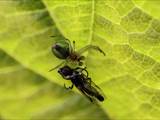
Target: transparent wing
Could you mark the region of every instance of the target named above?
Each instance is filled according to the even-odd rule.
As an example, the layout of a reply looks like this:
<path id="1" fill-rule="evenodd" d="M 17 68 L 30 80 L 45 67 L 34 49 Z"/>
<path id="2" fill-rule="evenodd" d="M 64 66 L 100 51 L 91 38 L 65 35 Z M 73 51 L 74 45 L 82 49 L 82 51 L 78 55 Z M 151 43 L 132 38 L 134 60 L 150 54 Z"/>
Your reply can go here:
<path id="1" fill-rule="evenodd" d="M 88 99 L 92 102 L 94 101 L 94 98 L 85 92 L 83 88 L 79 86 L 77 87 L 80 92 Z"/>
<path id="2" fill-rule="evenodd" d="M 97 88 L 98 92 L 102 94 L 104 94 L 100 87 L 97 85 L 92 81 L 91 82 L 91 86 L 95 88 Z"/>
<path id="3" fill-rule="evenodd" d="M 89 77 L 88 80 L 87 80 L 89 84 L 86 88 L 89 90 L 90 90 L 89 93 L 90 94 L 96 98 L 100 101 L 103 101 L 104 99 L 104 94 L 100 88 L 99 86 L 98 86 L 92 81 L 91 80 Z"/>
<path id="4" fill-rule="evenodd" d="M 86 68 L 77 68 L 74 70 L 79 71 L 81 78 L 82 76 L 81 83 L 82 85 L 77 87 L 82 93 L 92 101 L 96 98 L 97 99 L 100 101 L 103 101 L 104 99 L 104 95 L 102 91 L 91 79 L 91 78 L 88 77 L 88 70 L 87 72 Z"/>
<path id="5" fill-rule="evenodd" d="M 102 93 L 103 93 L 99 87 L 93 82 L 92 82 L 90 78 L 85 78 L 87 79 L 84 79 L 82 87 L 82 89 L 85 95 L 89 96 L 93 101 L 95 98 L 99 100 L 99 101 L 103 101 L 104 99 L 104 97 Z"/>
<path id="6" fill-rule="evenodd" d="M 85 80 L 87 83 L 87 85 L 88 83 L 93 90 L 93 88 L 96 89 L 100 94 L 104 95 L 104 94 L 100 87 L 94 83 L 91 79 L 91 78 L 88 77 L 88 72 L 85 67 L 83 70 L 83 73 L 82 73 L 85 78 Z"/>

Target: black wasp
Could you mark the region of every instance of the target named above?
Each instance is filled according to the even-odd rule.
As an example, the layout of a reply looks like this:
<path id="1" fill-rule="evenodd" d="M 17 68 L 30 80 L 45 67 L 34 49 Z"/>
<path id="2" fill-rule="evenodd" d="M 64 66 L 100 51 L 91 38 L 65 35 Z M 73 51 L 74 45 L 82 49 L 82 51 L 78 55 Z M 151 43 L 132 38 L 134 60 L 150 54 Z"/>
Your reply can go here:
<path id="1" fill-rule="evenodd" d="M 64 83 L 64 86 L 68 89 L 72 89 L 74 85 L 82 94 L 84 94 L 92 103 L 95 98 L 99 100 L 100 101 L 104 101 L 104 98 L 102 94 L 101 93 L 100 88 L 91 80 L 92 79 L 88 77 L 88 73 L 86 69 L 87 68 L 82 68 L 78 67 L 74 69 L 72 69 L 68 66 L 65 66 L 61 68 L 60 67 L 58 71 L 64 79 L 69 80 L 71 80 L 72 84 L 73 85 L 67 88 Z"/>

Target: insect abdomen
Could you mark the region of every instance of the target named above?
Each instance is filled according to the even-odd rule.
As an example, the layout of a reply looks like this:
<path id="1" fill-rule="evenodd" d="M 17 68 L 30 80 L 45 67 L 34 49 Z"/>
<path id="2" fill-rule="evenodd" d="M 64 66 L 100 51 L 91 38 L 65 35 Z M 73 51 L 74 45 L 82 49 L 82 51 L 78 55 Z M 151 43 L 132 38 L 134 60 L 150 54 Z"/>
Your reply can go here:
<path id="1" fill-rule="evenodd" d="M 98 94 L 97 96 L 96 94 L 96 98 L 100 101 L 104 101 L 104 97 L 102 95 Z"/>
<path id="2" fill-rule="evenodd" d="M 52 47 L 52 51 L 55 56 L 60 59 L 65 59 L 69 56 L 70 52 L 69 51 L 69 47 L 67 45 L 59 44 L 61 43 L 57 43 Z"/>
<path id="3" fill-rule="evenodd" d="M 104 98 L 94 87 L 86 85 L 84 88 L 84 91 L 90 95 L 95 97 L 100 101 L 104 101 Z"/>

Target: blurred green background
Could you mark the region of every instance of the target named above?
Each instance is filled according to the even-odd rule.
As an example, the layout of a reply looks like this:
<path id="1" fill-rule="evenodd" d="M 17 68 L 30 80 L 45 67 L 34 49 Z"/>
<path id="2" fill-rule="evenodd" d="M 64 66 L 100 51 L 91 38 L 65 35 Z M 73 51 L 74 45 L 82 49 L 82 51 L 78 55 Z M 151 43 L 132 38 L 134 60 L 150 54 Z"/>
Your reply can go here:
<path id="1" fill-rule="evenodd" d="M 0 0 L 0 119 L 4 120 L 15 119 L 38 119 L 85 120 L 93 119 L 106 120 L 122 120 L 126 119 L 141 120 L 156 120 L 160 119 L 160 6 L 160 0 Z M 55 41 L 65 38 L 76 41 L 76 48 L 78 49 L 88 44 L 92 44 L 100 46 L 106 53 L 105 57 L 94 51 L 89 51 L 86 55 L 86 64 L 89 74 L 93 81 L 101 87 L 106 97 L 105 101 L 98 104 L 94 104 L 77 92 L 75 87 L 73 91 L 67 91 L 63 86 L 65 81 L 56 71 L 50 72 L 47 71 L 62 62 L 54 56 L 51 51 L 51 47 Z M 49 36 L 59 36 L 52 38 Z"/>

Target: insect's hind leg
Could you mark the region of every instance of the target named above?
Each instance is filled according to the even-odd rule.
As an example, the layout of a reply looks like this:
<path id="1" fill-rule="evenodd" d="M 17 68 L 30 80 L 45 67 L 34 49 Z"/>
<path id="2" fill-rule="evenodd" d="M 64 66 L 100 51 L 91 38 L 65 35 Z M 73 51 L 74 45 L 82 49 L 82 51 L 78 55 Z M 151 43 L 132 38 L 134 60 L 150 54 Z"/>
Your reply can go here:
<path id="1" fill-rule="evenodd" d="M 105 56 L 106 55 L 104 51 L 100 49 L 100 47 L 93 45 L 88 45 L 84 47 L 77 51 L 80 55 L 81 54 L 91 49 L 92 49 L 96 50 L 100 52 Z"/>
<path id="2" fill-rule="evenodd" d="M 66 86 L 64 83 L 64 88 L 68 89 L 72 89 L 74 87 L 73 83 L 71 86 L 67 87 Z"/>

